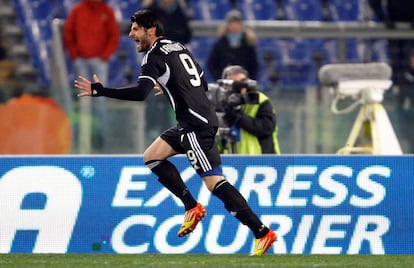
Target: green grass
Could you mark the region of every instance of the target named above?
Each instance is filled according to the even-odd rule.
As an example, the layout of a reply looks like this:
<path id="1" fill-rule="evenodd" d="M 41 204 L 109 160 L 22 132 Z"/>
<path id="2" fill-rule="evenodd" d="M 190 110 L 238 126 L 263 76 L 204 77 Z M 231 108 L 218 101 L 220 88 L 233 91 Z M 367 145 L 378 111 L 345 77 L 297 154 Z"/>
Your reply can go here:
<path id="1" fill-rule="evenodd" d="M 216 268 L 223 267 L 317 267 L 409 267 L 414 267 L 414 255 L 410 256 L 398 255 L 377 256 L 369 255 L 267 255 L 260 257 L 251 257 L 244 255 L 220 255 L 198 254 L 173 255 L 155 254 L 132 255 L 110 254 L 0 254 L 0 267 L 11 268 L 25 268 L 50 267 L 67 268 L 71 267 L 79 268 L 102 267 L 127 268 L 132 267 L 136 268 L 143 267 L 165 268 L 208 267 L 212 267 Z"/>

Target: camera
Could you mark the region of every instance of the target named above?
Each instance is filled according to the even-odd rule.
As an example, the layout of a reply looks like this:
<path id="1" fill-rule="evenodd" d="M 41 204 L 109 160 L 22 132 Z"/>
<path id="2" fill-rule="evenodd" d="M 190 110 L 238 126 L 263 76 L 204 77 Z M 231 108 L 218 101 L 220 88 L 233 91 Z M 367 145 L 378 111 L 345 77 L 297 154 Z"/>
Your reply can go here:
<path id="1" fill-rule="evenodd" d="M 248 92 L 249 91 L 253 91 L 255 90 L 257 86 L 257 82 L 255 80 L 249 79 L 245 79 L 240 81 L 236 81 L 228 79 L 218 79 L 217 81 L 218 85 L 219 85 L 230 90 L 235 93 L 240 93 L 243 88 L 246 88 Z"/>
<path id="2" fill-rule="evenodd" d="M 392 85 L 391 77 L 392 71 L 389 65 L 385 63 L 359 63 L 357 64 L 327 64 L 320 69 L 318 74 L 321 82 L 324 86 L 329 88 L 333 94 L 334 98 L 331 105 L 331 109 L 333 113 L 338 114 L 347 113 L 353 111 L 359 104 L 373 104 L 382 102 L 385 91 L 389 89 Z M 345 108 L 339 110 L 337 106 L 339 101 L 344 99 L 351 99 L 355 100 L 352 104 Z"/>
<path id="3" fill-rule="evenodd" d="M 208 90 L 206 93 L 207 97 L 213 105 L 216 112 L 224 112 L 225 108 L 225 105 L 229 96 L 232 92 L 217 83 L 209 83 L 208 86 Z"/>
<path id="4" fill-rule="evenodd" d="M 247 88 L 247 92 L 256 91 L 257 82 L 255 80 L 247 79 L 240 81 L 235 81 L 228 79 L 218 79 L 216 83 L 209 83 L 208 86 L 207 96 L 209 100 L 210 100 L 214 107 L 216 112 L 224 112 L 226 107 L 229 103 L 229 99 L 232 99 L 234 102 L 235 96 L 240 96 L 240 101 L 239 105 L 244 103 L 244 99 L 240 93 L 243 88 Z"/>

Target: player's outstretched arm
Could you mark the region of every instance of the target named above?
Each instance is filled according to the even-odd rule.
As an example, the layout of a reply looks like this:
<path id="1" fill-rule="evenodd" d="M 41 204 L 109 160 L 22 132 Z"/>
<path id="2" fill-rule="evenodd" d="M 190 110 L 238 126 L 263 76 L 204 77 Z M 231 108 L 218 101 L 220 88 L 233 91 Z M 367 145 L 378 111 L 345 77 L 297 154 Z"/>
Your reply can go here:
<path id="1" fill-rule="evenodd" d="M 160 87 L 154 89 L 154 82 L 149 79 L 140 79 L 139 83 L 136 85 L 120 88 L 112 88 L 104 87 L 101 83 L 98 77 L 94 74 L 93 78 L 95 82 L 92 82 L 83 76 L 79 76 L 77 80 L 75 80 L 74 86 L 81 91 L 77 96 L 82 97 L 86 96 L 90 96 L 97 97 L 102 96 L 124 100 L 141 101 L 145 100 L 151 90 L 156 90 L 158 96 L 162 91 Z"/>

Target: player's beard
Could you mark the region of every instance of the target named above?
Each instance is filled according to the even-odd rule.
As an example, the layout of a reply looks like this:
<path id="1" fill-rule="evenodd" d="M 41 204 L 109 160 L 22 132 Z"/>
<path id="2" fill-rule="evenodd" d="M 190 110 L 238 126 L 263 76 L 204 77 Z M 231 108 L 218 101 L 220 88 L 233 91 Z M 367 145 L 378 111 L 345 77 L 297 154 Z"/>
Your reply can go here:
<path id="1" fill-rule="evenodd" d="M 140 52 L 145 52 L 149 50 L 150 48 L 150 42 L 147 35 L 146 34 L 140 38 L 139 42 L 139 46 L 137 48 L 139 53 Z"/>

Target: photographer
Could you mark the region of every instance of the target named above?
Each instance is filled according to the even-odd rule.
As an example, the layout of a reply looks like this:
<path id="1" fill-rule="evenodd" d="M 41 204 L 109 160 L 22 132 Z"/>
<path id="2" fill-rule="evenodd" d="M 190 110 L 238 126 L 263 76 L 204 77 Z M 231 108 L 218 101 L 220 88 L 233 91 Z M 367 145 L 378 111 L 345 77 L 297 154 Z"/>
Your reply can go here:
<path id="1" fill-rule="evenodd" d="M 223 102 L 224 110 L 224 114 L 223 119 L 232 130 L 232 135 L 238 137 L 233 139 L 236 153 L 241 154 L 280 154 L 279 146 L 277 136 L 278 129 L 277 128 L 275 110 L 269 98 L 263 93 L 257 90 L 255 81 L 248 79 L 248 72 L 242 67 L 238 65 L 233 65 L 225 68 L 222 75 L 222 83 L 225 87 L 226 82 L 231 92 L 227 99 Z"/>

